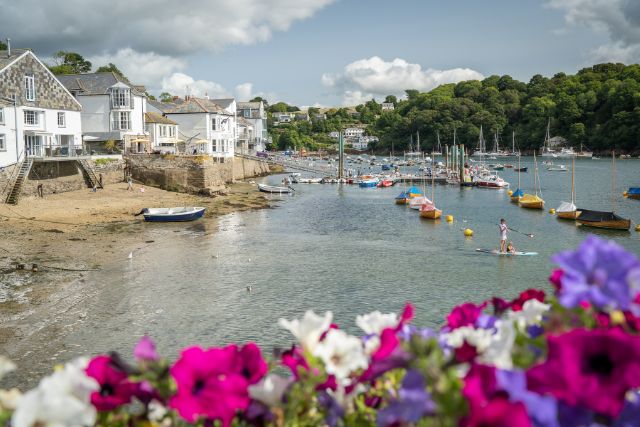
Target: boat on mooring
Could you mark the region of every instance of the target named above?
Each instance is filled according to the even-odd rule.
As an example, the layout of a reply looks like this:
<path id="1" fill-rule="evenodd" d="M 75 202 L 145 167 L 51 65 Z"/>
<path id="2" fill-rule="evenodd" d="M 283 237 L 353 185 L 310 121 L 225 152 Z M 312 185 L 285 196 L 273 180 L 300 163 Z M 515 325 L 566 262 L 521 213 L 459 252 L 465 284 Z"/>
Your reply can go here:
<path id="1" fill-rule="evenodd" d="M 181 222 L 192 221 L 202 217 L 205 212 L 205 207 L 172 207 L 170 208 L 144 208 L 141 212 L 146 222 Z"/>
<path id="2" fill-rule="evenodd" d="M 630 187 L 627 191 L 627 197 L 633 199 L 640 199 L 640 187 Z"/>
<path id="3" fill-rule="evenodd" d="M 572 159 L 571 190 L 571 202 L 561 202 L 560 206 L 556 210 L 557 218 L 562 219 L 574 220 L 578 217 L 579 213 L 575 204 L 575 159 Z"/>
<path id="4" fill-rule="evenodd" d="M 535 194 L 525 194 L 521 197 L 519 201 L 519 205 L 524 208 L 531 209 L 544 209 L 544 201 L 541 197 L 541 189 L 536 156 L 534 151 L 534 188 Z"/>
<path id="5" fill-rule="evenodd" d="M 278 194 L 285 194 L 292 193 L 294 190 L 290 187 L 274 186 L 263 184 L 258 184 L 258 187 L 259 191 L 267 193 Z"/>

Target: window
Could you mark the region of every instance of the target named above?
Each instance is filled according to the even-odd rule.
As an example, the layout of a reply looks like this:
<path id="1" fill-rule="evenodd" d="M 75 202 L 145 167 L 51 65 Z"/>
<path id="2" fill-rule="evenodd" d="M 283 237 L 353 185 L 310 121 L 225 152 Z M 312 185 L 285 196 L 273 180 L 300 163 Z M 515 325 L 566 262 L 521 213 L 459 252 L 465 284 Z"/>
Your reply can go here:
<path id="1" fill-rule="evenodd" d="M 24 123 L 27 125 L 38 125 L 39 123 L 39 115 L 37 111 L 29 110 L 25 110 L 24 113 Z"/>
<path id="2" fill-rule="evenodd" d="M 57 115 L 57 119 L 58 127 L 66 127 L 66 120 L 65 113 L 63 112 L 58 112 Z"/>
<path id="3" fill-rule="evenodd" d="M 159 125 L 159 133 L 160 137 L 166 137 L 167 135 L 167 127 L 163 125 Z"/>
<path id="4" fill-rule="evenodd" d="M 111 91 L 111 100 L 112 108 L 129 108 L 131 99 L 130 96 L 130 89 L 122 89 L 112 88 Z"/>
<path id="5" fill-rule="evenodd" d="M 245 109 L 244 112 L 244 117 L 246 118 L 250 118 L 251 116 L 251 110 L 249 109 Z"/>
<path id="6" fill-rule="evenodd" d="M 0 134 L 0 151 L 6 151 L 6 138 L 5 134 Z"/>
<path id="7" fill-rule="evenodd" d="M 176 130 L 175 126 L 168 126 L 168 130 L 169 132 L 168 136 L 171 137 L 175 137 L 175 130 Z"/>
<path id="8" fill-rule="evenodd" d="M 130 112 L 126 111 L 118 111 L 112 113 L 112 130 L 131 130 L 130 116 Z"/>
<path id="9" fill-rule="evenodd" d="M 4 124 L 4 109 L 0 107 L 0 124 Z"/>
<path id="10" fill-rule="evenodd" d="M 217 152 L 218 150 L 218 141 L 214 139 L 212 141 L 212 150 L 213 152 Z"/>
<path id="11" fill-rule="evenodd" d="M 33 75 L 26 75 L 24 80 L 25 84 L 25 97 L 27 101 L 35 101 L 35 95 L 36 97 L 35 88 L 35 79 Z"/>
<path id="12" fill-rule="evenodd" d="M 219 126 L 218 123 L 218 119 L 217 117 L 213 117 L 211 120 L 211 130 L 215 131 L 218 130 Z"/>

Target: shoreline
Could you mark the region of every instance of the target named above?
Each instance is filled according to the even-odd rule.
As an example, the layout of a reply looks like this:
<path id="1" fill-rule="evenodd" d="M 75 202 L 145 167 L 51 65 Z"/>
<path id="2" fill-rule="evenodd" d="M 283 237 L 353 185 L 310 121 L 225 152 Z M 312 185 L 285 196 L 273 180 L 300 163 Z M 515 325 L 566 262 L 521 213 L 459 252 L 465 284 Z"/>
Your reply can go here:
<path id="1" fill-rule="evenodd" d="M 144 207 L 165 206 L 203 206 L 207 208 L 204 219 L 185 225 L 185 229 L 199 222 L 206 222 L 205 226 L 216 225 L 215 219 L 230 213 L 271 207 L 271 202 L 250 183 L 239 182 L 229 186 L 227 195 L 212 197 L 175 193 L 147 186 L 142 194 L 136 184 L 133 192 L 126 190 L 127 184 L 123 183 L 110 185 L 95 193 L 83 190 L 49 195 L 44 198 L 24 198 L 18 206 L 0 204 L 0 353 L 19 365 L 19 375 L 10 375 L 1 382 L 14 386 L 33 386 L 40 375 L 49 370 L 58 353 L 65 352 L 64 330 L 79 322 L 87 315 L 82 312 L 84 300 L 95 294 L 92 284 L 85 281 L 86 276 L 114 262 L 127 258 L 128 254 L 171 239 L 172 231 L 156 225 L 154 229 L 140 217 L 133 217 Z M 37 347 L 43 336 L 57 343 L 46 347 L 59 349 L 50 357 L 45 357 Z M 24 264 L 24 270 L 16 268 L 18 263 Z M 32 264 L 37 264 L 37 271 L 31 271 Z M 66 312 L 75 314 L 65 317 Z"/>

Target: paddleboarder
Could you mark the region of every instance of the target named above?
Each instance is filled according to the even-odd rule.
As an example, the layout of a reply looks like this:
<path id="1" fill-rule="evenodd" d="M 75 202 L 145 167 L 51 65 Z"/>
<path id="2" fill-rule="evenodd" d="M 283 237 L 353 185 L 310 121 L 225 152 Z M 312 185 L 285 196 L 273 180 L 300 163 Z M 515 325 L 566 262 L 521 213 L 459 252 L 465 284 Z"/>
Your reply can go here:
<path id="1" fill-rule="evenodd" d="M 500 233 L 500 252 L 502 253 L 506 253 L 506 248 L 507 234 L 509 229 L 504 218 L 503 217 L 500 221 L 499 227 Z"/>

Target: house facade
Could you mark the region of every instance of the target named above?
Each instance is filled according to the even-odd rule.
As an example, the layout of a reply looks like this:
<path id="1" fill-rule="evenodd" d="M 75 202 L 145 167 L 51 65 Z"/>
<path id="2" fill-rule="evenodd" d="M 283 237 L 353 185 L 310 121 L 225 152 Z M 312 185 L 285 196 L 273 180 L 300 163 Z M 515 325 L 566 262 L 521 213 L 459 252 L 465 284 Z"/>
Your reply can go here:
<path id="1" fill-rule="evenodd" d="M 232 99 L 213 99 L 190 97 L 183 99 L 175 99 L 170 103 L 149 101 L 149 110 L 159 113 L 177 123 L 179 127 L 180 139 L 184 140 L 185 151 L 190 154 L 208 154 L 221 161 L 233 160 L 237 136 L 236 113 L 236 101 Z"/>
<path id="2" fill-rule="evenodd" d="M 395 108 L 394 103 L 390 102 L 383 102 L 381 105 L 382 112 L 383 111 L 393 111 Z"/>
<path id="3" fill-rule="evenodd" d="M 356 138 L 360 137 L 364 135 L 365 129 L 356 127 L 352 127 L 350 128 L 346 128 L 344 131 L 344 137 L 347 138 Z"/>
<path id="4" fill-rule="evenodd" d="M 0 51 L 0 168 L 19 163 L 26 157 L 41 159 L 64 157 L 74 158 L 82 154 L 81 113 L 82 106 L 38 58 L 29 50 L 16 49 Z"/>
<path id="5" fill-rule="evenodd" d="M 179 127 L 176 122 L 158 112 L 147 112 L 145 115 L 145 128 L 151 142 L 152 151 L 157 151 L 163 153 L 176 153 L 178 144 L 184 141 L 178 138 Z"/>
<path id="6" fill-rule="evenodd" d="M 269 142 L 269 138 L 267 124 L 267 114 L 263 102 L 237 102 L 237 116 L 241 117 L 249 122 L 253 128 L 253 141 L 248 141 L 248 150 L 259 151 L 265 151 L 266 147 Z"/>
<path id="7" fill-rule="evenodd" d="M 78 101 L 82 106 L 82 129 L 84 140 L 90 145 L 96 147 L 103 142 L 112 140 L 124 147 L 126 152 L 149 151 L 151 147 L 151 143 L 145 130 L 145 113 L 147 109 L 147 98 L 143 87 L 131 84 L 117 74 L 112 72 L 94 73 L 57 76 L 66 88 Z"/>
<path id="8" fill-rule="evenodd" d="M 238 152 L 251 154 L 255 151 L 256 141 L 254 128 L 252 123 L 248 120 L 241 116 L 237 116 L 237 135 L 235 151 Z"/>

